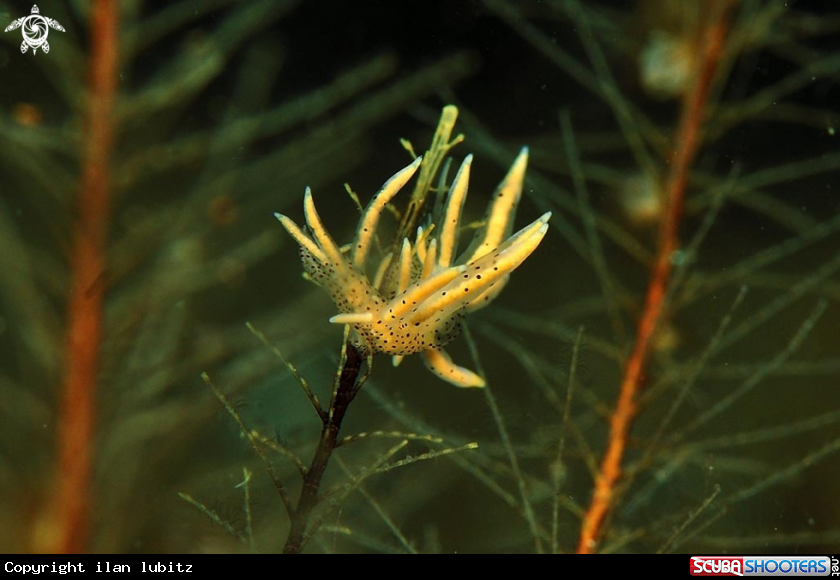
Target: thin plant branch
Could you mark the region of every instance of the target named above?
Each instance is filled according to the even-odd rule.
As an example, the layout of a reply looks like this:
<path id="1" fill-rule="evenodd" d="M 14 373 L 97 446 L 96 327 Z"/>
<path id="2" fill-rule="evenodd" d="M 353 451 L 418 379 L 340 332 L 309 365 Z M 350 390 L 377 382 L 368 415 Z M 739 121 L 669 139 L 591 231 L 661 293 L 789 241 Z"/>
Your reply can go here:
<path id="1" fill-rule="evenodd" d="M 63 380 L 58 421 L 58 468 L 54 509 L 54 545 L 45 547 L 48 552 L 79 553 L 87 550 L 90 530 L 97 380 L 99 374 L 103 308 L 106 286 L 104 278 L 106 267 L 107 235 L 111 209 L 111 187 L 110 164 L 114 127 L 113 119 L 118 77 L 118 50 L 117 31 L 119 18 L 118 3 L 110 0 L 97 0 L 93 7 L 88 113 L 80 190 L 71 261 L 71 279 L 69 289 L 65 359 L 66 370 Z"/>
<path id="2" fill-rule="evenodd" d="M 673 268 L 672 258 L 679 245 L 678 232 L 682 214 L 683 200 L 690 170 L 698 148 L 709 94 L 724 49 L 727 30 L 727 17 L 732 3 L 728 0 L 721 0 L 717 3 L 715 15 L 706 29 L 699 59 L 698 74 L 693 89 L 686 94 L 675 139 L 671 165 L 666 187 L 667 206 L 660 228 L 659 245 L 633 350 L 626 364 L 616 407 L 611 417 L 608 445 L 597 476 L 591 503 L 583 519 L 577 553 L 592 553 L 596 551 L 605 521 L 613 506 L 617 487 L 622 477 L 622 466 L 631 428 L 638 411 L 637 398 L 642 386 L 658 324 L 665 314 L 665 299 Z"/>
<path id="3" fill-rule="evenodd" d="M 283 551 L 286 555 L 300 553 L 308 540 L 308 528 L 311 515 L 319 500 L 319 492 L 324 474 L 333 452 L 338 446 L 340 430 L 345 414 L 367 376 L 360 373 L 365 358 L 361 352 L 349 342 L 345 342 L 342 362 L 330 402 L 328 414 L 322 421 L 321 436 L 311 463 L 305 475 L 300 497 L 296 507 L 290 512 L 291 526 Z M 368 373 L 370 368 L 370 358 L 368 358 Z"/>

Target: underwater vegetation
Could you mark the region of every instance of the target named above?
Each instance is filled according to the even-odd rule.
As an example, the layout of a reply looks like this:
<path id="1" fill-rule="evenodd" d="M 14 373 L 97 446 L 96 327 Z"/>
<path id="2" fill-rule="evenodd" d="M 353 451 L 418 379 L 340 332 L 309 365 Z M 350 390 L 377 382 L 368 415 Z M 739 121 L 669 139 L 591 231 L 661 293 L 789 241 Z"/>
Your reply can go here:
<path id="1" fill-rule="evenodd" d="M 836 552 L 840 542 L 840 391 L 840 200 L 840 11 L 830 3 L 751 0 L 592 2 L 573 0 L 394 3 L 343 2 L 327 13 L 313 0 L 214 0 L 168 3 L 77 1 L 38 5 L 65 30 L 49 33 L 50 52 L 21 52 L 21 29 L 0 34 L 0 517 L 0 549 L 7 552 L 753 552 Z M 441 318 L 405 349 L 383 342 L 406 329 L 366 315 L 372 297 L 407 325 Z M 31 3 L 0 1 L 2 28 L 31 12 Z M 464 273 L 501 265 L 501 275 L 461 282 Z M 468 287 L 476 298 L 436 295 Z"/>

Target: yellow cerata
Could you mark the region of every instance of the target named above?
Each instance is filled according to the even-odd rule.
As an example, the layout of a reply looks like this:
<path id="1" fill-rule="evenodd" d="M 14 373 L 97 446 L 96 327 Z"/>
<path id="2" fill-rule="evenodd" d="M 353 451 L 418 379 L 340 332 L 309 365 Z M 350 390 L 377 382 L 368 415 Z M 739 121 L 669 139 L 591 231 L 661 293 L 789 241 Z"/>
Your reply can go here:
<path id="1" fill-rule="evenodd" d="M 514 270 L 536 249 L 546 233 L 551 211 L 511 236 L 514 217 L 522 191 L 528 156 L 528 149 L 524 147 L 494 194 L 485 218 L 477 229 L 473 241 L 461 255 L 456 257 L 460 217 L 467 193 L 472 155 L 465 158 L 450 187 L 445 200 L 417 231 L 415 240 L 403 239 L 399 251 L 387 254 L 374 268 L 368 261 L 380 218 L 388 203 L 414 175 L 421 163 L 421 157 L 388 179 L 363 212 L 352 244 L 341 248 L 325 229 L 315 207 L 311 191 L 307 187 L 304 197 L 304 210 L 308 233 L 285 215 L 275 214 L 283 226 L 299 245 L 304 268 L 312 280 L 327 290 L 340 313 L 329 319 L 331 323 L 351 325 L 353 344 L 364 353 L 379 352 L 393 356 L 395 366 L 408 354 L 422 353 L 427 367 L 445 381 L 460 387 L 483 387 L 486 383 L 481 376 L 454 363 L 442 348 L 459 336 L 465 314 L 485 306 L 497 296 Z M 366 273 L 369 266 L 374 275 L 371 280 Z"/>

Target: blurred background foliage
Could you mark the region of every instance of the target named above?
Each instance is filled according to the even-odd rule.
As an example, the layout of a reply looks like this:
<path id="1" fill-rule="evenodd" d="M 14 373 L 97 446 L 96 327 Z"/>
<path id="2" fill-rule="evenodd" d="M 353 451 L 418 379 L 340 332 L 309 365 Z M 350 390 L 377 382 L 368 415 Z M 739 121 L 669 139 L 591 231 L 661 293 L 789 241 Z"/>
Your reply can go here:
<path id="1" fill-rule="evenodd" d="M 697 38 L 707 21 L 701 4 L 673 0 L 389 2 L 289 0 L 183 0 L 162 4 L 120 1 L 120 66 L 107 270 L 100 275 L 107 286 L 97 401 L 91 552 L 278 551 L 289 522 L 262 465 L 200 375 L 207 372 L 269 449 L 289 449 L 307 464 L 318 437 L 318 420 L 281 359 L 246 326 L 248 321 L 327 399 L 342 342 L 327 295 L 302 279 L 296 247 L 271 216 L 275 210 L 299 218 L 304 186 L 312 186 L 330 232 L 347 242 L 358 218 L 343 185 L 347 181 L 363 202 L 410 159 L 398 139 L 409 138 L 418 152 L 426 148 L 443 104 L 458 104 L 465 141 L 452 152 L 457 159 L 476 153 L 467 212 L 476 219 L 521 145 L 531 147 L 531 164 L 518 227 L 551 208 L 553 229 L 492 307 L 471 317 L 469 337 L 452 345 L 453 358 L 466 364 L 475 355 L 489 382 L 486 392 L 453 389 L 410 358 L 397 369 L 381 359 L 349 413 L 342 434 L 374 433 L 340 449 L 329 469 L 320 527 L 308 551 L 444 552 L 573 551 L 646 289 L 681 94 L 691 88 Z M 617 503 L 606 526 L 601 551 L 837 552 L 840 541 L 837 452 L 840 448 L 840 202 L 840 12 L 832 2 L 742 0 L 736 4 L 699 151 L 691 172 L 666 318 L 659 325 Z M 56 474 L 56 415 L 65 360 L 64 337 L 74 205 L 78 192 L 90 40 L 90 4 L 72 0 L 40 3 L 41 13 L 59 21 L 67 32 L 50 32 L 50 54 L 20 54 L 20 31 L 0 35 L 0 533 L 0 551 L 42 550 L 55 522 L 48 508 Z M 300 481 L 293 460 L 272 454 L 275 471 L 294 490 Z M 2 25 L 31 12 L 29 2 L 0 1 Z"/>

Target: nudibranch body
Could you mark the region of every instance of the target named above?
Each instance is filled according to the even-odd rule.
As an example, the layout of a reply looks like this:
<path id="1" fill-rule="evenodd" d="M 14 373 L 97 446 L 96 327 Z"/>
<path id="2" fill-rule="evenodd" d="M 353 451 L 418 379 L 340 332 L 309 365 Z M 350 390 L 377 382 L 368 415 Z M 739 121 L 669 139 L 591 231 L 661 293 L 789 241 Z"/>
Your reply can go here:
<path id="1" fill-rule="evenodd" d="M 367 262 L 381 214 L 389 202 L 412 177 L 421 164 L 421 157 L 389 179 L 364 210 L 353 243 L 345 250 L 338 246 L 323 226 L 308 187 L 304 197 L 304 211 L 309 233 L 305 232 L 286 216 L 275 215 L 300 246 L 303 265 L 310 278 L 328 291 L 340 313 L 329 320 L 333 323 L 352 325 L 354 344 L 364 352 L 380 352 L 394 356 L 395 365 L 406 355 L 422 352 L 427 367 L 444 380 L 461 387 L 483 387 L 485 381 L 474 372 L 454 364 L 442 348 L 459 335 L 464 314 L 484 306 L 498 295 L 511 273 L 536 249 L 548 229 L 549 212 L 511 236 L 513 221 L 522 190 L 528 152 L 523 149 L 494 195 L 490 207 L 469 248 L 456 260 L 460 216 L 467 193 L 472 156 L 466 157 L 452 183 L 436 223 L 429 222 L 418 229 L 414 244 L 408 239 L 402 240 L 399 252 L 388 254 L 380 263 L 372 280 L 366 274 Z"/>

